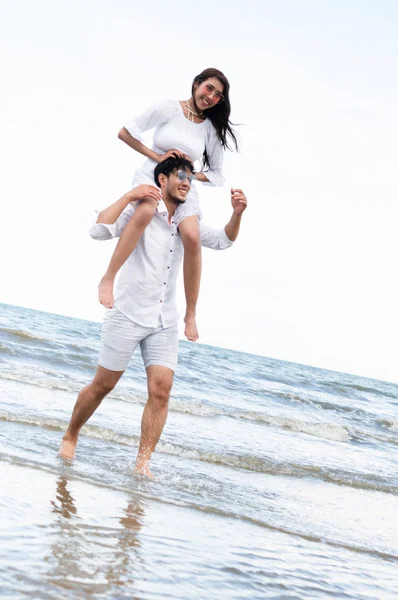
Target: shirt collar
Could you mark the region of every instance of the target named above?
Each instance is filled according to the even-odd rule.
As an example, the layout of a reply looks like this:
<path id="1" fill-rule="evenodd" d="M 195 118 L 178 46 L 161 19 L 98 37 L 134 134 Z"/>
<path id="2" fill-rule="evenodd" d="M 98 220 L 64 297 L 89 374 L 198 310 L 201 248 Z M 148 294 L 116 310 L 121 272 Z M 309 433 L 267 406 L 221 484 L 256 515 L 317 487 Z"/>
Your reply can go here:
<path id="1" fill-rule="evenodd" d="M 157 209 L 158 213 L 163 216 L 165 216 L 168 220 L 168 210 L 166 205 L 162 199 L 158 202 Z M 171 218 L 172 221 L 174 216 L 174 214 Z"/>
<path id="2" fill-rule="evenodd" d="M 167 208 L 163 200 L 161 199 L 158 203 L 157 207 L 157 211 L 162 214 L 162 213 L 166 212 L 167 214 Z"/>

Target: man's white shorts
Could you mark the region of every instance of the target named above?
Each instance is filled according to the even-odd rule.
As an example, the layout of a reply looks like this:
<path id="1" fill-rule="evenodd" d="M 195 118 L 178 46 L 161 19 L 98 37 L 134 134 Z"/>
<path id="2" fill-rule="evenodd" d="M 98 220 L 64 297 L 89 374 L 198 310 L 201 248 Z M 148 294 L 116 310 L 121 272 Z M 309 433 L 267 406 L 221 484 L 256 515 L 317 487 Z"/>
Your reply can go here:
<path id="1" fill-rule="evenodd" d="M 175 371 L 178 358 L 178 333 L 177 324 L 167 328 L 160 326 L 153 328 L 144 327 L 132 321 L 116 308 L 106 311 L 103 323 L 99 359 L 99 365 L 113 371 L 125 371 L 132 355 L 139 343 L 145 368 L 151 365 L 163 366 Z"/>

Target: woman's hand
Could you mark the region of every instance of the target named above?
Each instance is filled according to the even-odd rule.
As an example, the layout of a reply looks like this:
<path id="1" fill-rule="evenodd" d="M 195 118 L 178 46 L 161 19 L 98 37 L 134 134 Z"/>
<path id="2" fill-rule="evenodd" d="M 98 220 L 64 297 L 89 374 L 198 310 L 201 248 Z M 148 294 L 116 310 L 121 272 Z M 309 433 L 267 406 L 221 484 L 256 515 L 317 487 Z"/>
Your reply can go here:
<path id="1" fill-rule="evenodd" d="M 161 192 L 159 188 L 154 185 L 142 184 L 130 191 L 130 202 L 138 201 L 144 198 L 154 199 L 158 203 L 161 199 Z"/>
<path id="2" fill-rule="evenodd" d="M 161 155 L 158 155 L 158 161 L 156 162 L 160 163 L 171 157 L 176 158 L 183 158 L 190 161 L 192 160 L 185 154 L 179 150 L 177 149 L 172 149 Z"/>

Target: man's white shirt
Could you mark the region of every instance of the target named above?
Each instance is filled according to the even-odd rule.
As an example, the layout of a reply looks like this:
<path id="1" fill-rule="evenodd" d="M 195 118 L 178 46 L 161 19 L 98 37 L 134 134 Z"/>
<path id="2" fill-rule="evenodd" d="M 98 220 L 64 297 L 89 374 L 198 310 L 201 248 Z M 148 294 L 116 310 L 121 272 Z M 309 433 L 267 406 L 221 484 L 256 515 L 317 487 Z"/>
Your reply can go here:
<path id="1" fill-rule="evenodd" d="M 161 201 L 153 218 L 146 228 L 135 249 L 122 267 L 115 294 L 115 306 L 132 321 L 146 327 L 158 327 L 160 319 L 164 328 L 174 325 L 178 320 L 176 300 L 176 290 L 177 278 L 184 251 L 178 228 L 173 218 L 168 223 L 168 214 L 165 204 Z M 120 236 L 134 212 L 133 206 L 128 204 L 114 224 L 95 223 L 90 230 L 91 237 L 97 240 L 105 240 Z M 227 236 L 224 229 L 220 230 L 214 229 L 199 221 L 202 246 L 218 250 L 229 248 L 233 243 Z"/>

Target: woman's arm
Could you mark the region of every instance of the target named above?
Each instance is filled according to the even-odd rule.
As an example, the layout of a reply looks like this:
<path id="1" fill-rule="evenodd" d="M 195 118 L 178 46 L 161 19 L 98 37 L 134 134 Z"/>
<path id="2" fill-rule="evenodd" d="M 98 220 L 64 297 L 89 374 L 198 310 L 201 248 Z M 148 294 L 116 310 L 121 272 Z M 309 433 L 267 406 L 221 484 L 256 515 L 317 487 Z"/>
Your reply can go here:
<path id="1" fill-rule="evenodd" d="M 130 203 L 147 197 L 152 198 L 158 202 L 161 198 L 160 189 L 153 185 L 142 184 L 131 190 L 125 194 L 117 201 L 100 212 L 97 219 L 96 223 L 109 224 L 114 224 L 125 209 Z"/>
<path id="2" fill-rule="evenodd" d="M 100 212 L 95 223 L 90 229 L 90 236 L 97 240 L 106 240 L 120 236 L 129 221 L 134 213 L 135 209 L 132 202 L 139 200 L 144 197 L 151 196 L 155 198 L 160 198 L 160 189 L 154 186 L 144 184 L 126 193 L 117 201 Z"/>
<path id="3" fill-rule="evenodd" d="M 140 141 L 132 136 L 127 130 L 126 128 L 122 128 L 118 134 L 118 138 L 125 142 L 129 147 L 150 159 L 158 163 L 162 162 L 171 156 L 184 157 L 184 154 L 180 151 L 176 149 L 172 149 L 167 152 L 163 154 L 159 154 L 154 151 L 146 146 Z"/>
<path id="4" fill-rule="evenodd" d="M 207 182 L 209 182 L 209 180 L 206 176 L 205 173 L 201 172 L 195 172 L 195 176 L 198 181 L 206 183 Z"/>
<path id="5" fill-rule="evenodd" d="M 160 155 L 155 152 L 146 146 L 140 141 L 132 136 L 127 130 L 124 126 L 118 133 L 118 138 L 127 144 L 131 148 L 137 152 L 156 162 L 159 162 Z"/>
<path id="6" fill-rule="evenodd" d="M 174 155 L 181 156 L 182 152 L 172 149 L 164 154 L 159 154 L 152 149 L 146 146 L 142 141 L 141 134 L 169 121 L 179 108 L 177 102 L 170 100 L 162 100 L 149 108 L 143 113 L 131 121 L 125 122 L 117 137 L 135 151 L 156 162 L 161 162 L 170 156 Z"/>
<path id="7" fill-rule="evenodd" d="M 129 204 L 131 201 L 130 195 L 131 191 L 125 194 L 118 200 L 111 205 L 99 212 L 96 223 L 110 224 L 114 224 L 123 211 Z"/>
<path id="8" fill-rule="evenodd" d="M 224 186 L 225 181 L 222 170 L 224 155 L 224 150 L 218 137 L 215 128 L 209 120 L 207 127 L 207 132 L 206 147 L 209 163 L 209 169 L 203 172 L 196 174 L 198 180 L 211 186 Z"/>

